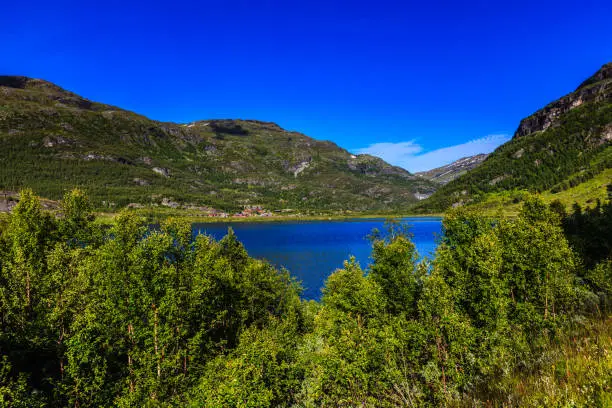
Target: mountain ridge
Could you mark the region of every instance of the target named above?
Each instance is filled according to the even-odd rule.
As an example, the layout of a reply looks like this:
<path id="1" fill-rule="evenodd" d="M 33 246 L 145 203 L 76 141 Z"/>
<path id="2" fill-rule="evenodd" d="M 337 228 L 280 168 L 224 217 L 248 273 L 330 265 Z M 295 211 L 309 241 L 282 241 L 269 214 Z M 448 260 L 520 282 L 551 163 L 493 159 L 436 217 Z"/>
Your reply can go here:
<path id="1" fill-rule="evenodd" d="M 448 164 L 425 171 L 414 173 L 416 175 L 441 184 L 446 184 L 468 171 L 480 165 L 488 156 L 488 154 L 481 153 L 481 154 L 463 157 Z"/>
<path id="2" fill-rule="evenodd" d="M 591 179 L 612 167 L 612 63 L 607 63 L 580 84 L 576 90 L 546 105 L 521 121 L 512 139 L 499 147 L 480 165 L 443 186 L 430 197 L 418 206 L 417 211 L 443 211 L 452 207 L 474 204 L 485 201 L 489 195 L 520 190 L 530 192 L 549 192 L 552 196 Z"/>
<path id="3" fill-rule="evenodd" d="M 406 209 L 424 193 L 431 194 L 437 185 L 370 155 L 354 155 L 332 142 L 317 140 L 298 132 L 285 130 L 275 123 L 248 119 L 212 119 L 180 124 L 153 120 L 139 114 L 113 106 L 88 100 L 47 81 L 25 77 L 0 76 L 0 140 L 6 148 L 1 151 L 0 190 L 15 190 L 22 187 L 31 187 L 46 198 L 57 199 L 68 189 L 79 186 L 87 190 L 96 205 L 113 209 L 131 204 L 163 205 L 164 199 L 186 206 L 205 206 L 233 210 L 256 204 L 271 209 L 321 210 L 326 211 L 392 211 Z"/>
<path id="4" fill-rule="evenodd" d="M 558 124 L 558 118 L 571 110 L 580 106 L 585 103 L 589 103 L 612 98 L 612 62 L 603 65 L 598 71 L 586 80 L 581 83 L 576 90 L 550 103 L 522 120 L 514 134 L 514 138 L 527 136 L 533 133 L 546 130 L 550 127 Z"/>

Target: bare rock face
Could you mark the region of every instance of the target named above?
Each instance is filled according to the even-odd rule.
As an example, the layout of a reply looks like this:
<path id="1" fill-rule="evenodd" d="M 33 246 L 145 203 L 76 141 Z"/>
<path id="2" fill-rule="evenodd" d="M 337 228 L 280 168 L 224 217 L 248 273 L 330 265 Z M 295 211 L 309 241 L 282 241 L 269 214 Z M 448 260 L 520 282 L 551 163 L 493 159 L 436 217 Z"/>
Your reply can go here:
<path id="1" fill-rule="evenodd" d="M 102 155 L 94 153 L 90 153 L 84 156 L 83 155 L 83 160 L 87 161 L 98 160 L 104 160 L 111 161 L 112 159 L 112 157 L 104 155 Z"/>
<path id="2" fill-rule="evenodd" d="M 174 201 L 171 199 L 164 197 L 161 202 L 161 205 L 164 206 L 172 208 L 175 208 L 173 209 L 180 207 L 180 205 L 179 203 Z"/>
<path id="3" fill-rule="evenodd" d="M 612 62 L 605 65 L 591 77 L 585 81 L 572 93 L 550 104 L 521 121 L 518 128 L 514 134 L 514 138 L 524 137 L 535 132 L 542 131 L 557 124 L 560 117 L 569 111 L 585 103 L 604 100 L 612 97 Z"/>
<path id="4" fill-rule="evenodd" d="M 157 167 L 153 167 L 152 170 L 154 172 L 165 177 L 169 177 L 170 175 L 170 171 L 166 168 Z"/>
<path id="5" fill-rule="evenodd" d="M 495 185 L 507 178 L 508 178 L 508 175 L 504 174 L 504 175 L 499 176 L 489 181 L 489 185 Z"/>
<path id="6" fill-rule="evenodd" d="M 69 138 L 64 137 L 60 135 L 55 135 L 57 136 L 45 136 L 43 140 L 43 146 L 49 148 L 60 145 L 72 145 L 76 142 L 75 141 Z"/>
<path id="7" fill-rule="evenodd" d="M 415 198 L 419 200 L 423 200 L 431 196 L 431 193 L 424 194 L 422 193 L 416 192 L 418 193 L 414 193 Z"/>
<path id="8" fill-rule="evenodd" d="M 136 184 L 140 186 L 147 186 L 151 184 L 148 180 L 143 179 L 139 178 L 134 178 L 133 181 Z"/>
<path id="9" fill-rule="evenodd" d="M 0 191 L 0 212 L 11 212 L 17 203 L 19 199 L 19 193 L 12 191 Z"/>
<path id="10" fill-rule="evenodd" d="M 293 173 L 294 177 L 296 177 L 305 170 L 309 167 L 312 161 L 312 157 L 309 157 L 307 160 L 301 161 L 295 164 L 288 169 L 289 172 Z"/>
<path id="11" fill-rule="evenodd" d="M 602 144 L 612 141 L 612 124 L 611 124 L 607 126 L 606 126 L 601 135 L 599 143 Z"/>
<path id="12" fill-rule="evenodd" d="M 512 155 L 513 158 L 518 159 L 522 157 L 526 149 L 522 148 L 518 150 Z"/>

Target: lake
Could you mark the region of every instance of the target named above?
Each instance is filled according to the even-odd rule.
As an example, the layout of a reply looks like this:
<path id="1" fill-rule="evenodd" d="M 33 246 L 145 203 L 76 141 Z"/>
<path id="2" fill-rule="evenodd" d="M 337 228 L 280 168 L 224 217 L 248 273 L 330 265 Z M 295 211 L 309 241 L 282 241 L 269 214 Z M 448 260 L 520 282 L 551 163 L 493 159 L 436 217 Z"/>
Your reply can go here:
<path id="1" fill-rule="evenodd" d="M 296 221 L 237 223 L 210 223 L 194 224 L 194 233 L 205 233 L 219 239 L 226 235 L 228 227 L 232 227 L 237 237 L 244 245 L 250 256 L 268 261 L 278 267 L 285 267 L 302 283 L 304 290 L 302 296 L 306 299 L 319 299 L 326 278 L 335 270 L 342 267 L 343 261 L 354 255 L 364 270 L 371 261 L 371 245 L 367 237 L 374 228 L 384 230 L 384 218 L 329 221 Z M 410 227 L 414 242 L 420 255 L 431 257 L 436 247 L 436 239 L 441 233 L 441 219 L 436 217 L 413 217 L 401 219 Z"/>

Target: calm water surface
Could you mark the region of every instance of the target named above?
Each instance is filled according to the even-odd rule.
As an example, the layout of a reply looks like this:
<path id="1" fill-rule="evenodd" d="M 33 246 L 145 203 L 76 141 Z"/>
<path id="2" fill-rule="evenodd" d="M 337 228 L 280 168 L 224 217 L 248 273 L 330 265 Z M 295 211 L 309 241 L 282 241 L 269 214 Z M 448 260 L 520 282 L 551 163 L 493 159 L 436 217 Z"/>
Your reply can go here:
<path id="1" fill-rule="evenodd" d="M 205 233 L 219 240 L 227 233 L 228 227 L 232 227 L 236 235 L 246 248 L 250 256 L 268 261 L 278 267 L 285 267 L 302 282 L 304 288 L 303 297 L 307 299 L 319 299 L 325 279 L 336 269 L 342 267 L 343 261 L 354 255 L 364 269 L 370 263 L 371 246 L 366 236 L 375 228 L 383 230 L 384 219 L 357 219 L 337 221 L 293 221 L 250 223 L 216 223 L 194 224 L 195 233 Z M 423 218 L 404 218 L 403 221 L 408 224 L 418 251 L 421 256 L 431 257 L 436 247 L 436 239 L 441 233 L 441 219 L 433 217 Z"/>

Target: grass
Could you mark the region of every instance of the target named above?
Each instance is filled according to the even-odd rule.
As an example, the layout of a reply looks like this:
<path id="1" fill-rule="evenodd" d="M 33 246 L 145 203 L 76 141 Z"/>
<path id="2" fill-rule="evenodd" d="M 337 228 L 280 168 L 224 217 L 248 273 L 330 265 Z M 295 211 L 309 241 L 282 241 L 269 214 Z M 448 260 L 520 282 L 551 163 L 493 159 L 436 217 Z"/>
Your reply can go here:
<path id="1" fill-rule="evenodd" d="M 499 384 L 504 391 L 499 395 L 481 397 L 470 401 L 464 401 L 470 406 L 539 407 L 612 407 L 612 317 L 604 320 L 590 321 L 562 336 L 542 354 L 540 368 L 528 373 L 516 372 L 504 384 Z"/>
<path id="2" fill-rule="evenodd" d="M 597 199 L 605 200 L 607 196 L 606 186 L 612 182 L 612 169 L 608 168 L 603 171 L 591 179 L 569 189 L 555 194 L 548 192 L 542 194 L 543 199 L 548 202 L 558 199 L 560 201 L 568 208 L 574 203 L 578 203 L 583 206 L 591 206 L 595 203 Z"/>
<path id="3" fill-rule="evenodd" d="M 555 200 L 559 200 L 566 208 L 569 211 L 574 203 L 580 204 L 583 208 L 588 207 L 593 207 L 599 198 L 602 202 L 607 198 L 607 185 L 612 183 L 612 169 L 605 169 L 600 173 L 588 180 L 566 190 L 554 193 L 549 190 L 540 194 L 540 196 L 546 203 L 550 203 Z M 482 214 L 491 216 L 501 214 L 504 216 L 516 216 L 520 208 L 522 202 L 528 193 L 526 190 L 514 190 L 503 192 L 487 194 L 485 198 L 469 207 Z"/>

